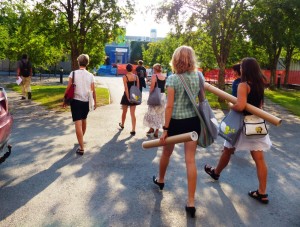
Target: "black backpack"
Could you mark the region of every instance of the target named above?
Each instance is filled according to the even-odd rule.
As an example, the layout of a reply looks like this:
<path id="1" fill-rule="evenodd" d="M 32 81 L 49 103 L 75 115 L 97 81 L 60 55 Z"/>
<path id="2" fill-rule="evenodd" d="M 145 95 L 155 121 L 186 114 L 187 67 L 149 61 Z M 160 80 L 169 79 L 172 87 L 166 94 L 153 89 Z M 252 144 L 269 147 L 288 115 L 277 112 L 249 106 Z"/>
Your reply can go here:
<path id="1" fill-rule="evenodd" d="M 21 61 L 21 65 L 22 64 L 20 68 L 20 74 L 25 77 L 29 77 L 30 75 L 30 69 L 31 69 L 29 61 L 26 62 L 26 63 L 23 61 Z"/>

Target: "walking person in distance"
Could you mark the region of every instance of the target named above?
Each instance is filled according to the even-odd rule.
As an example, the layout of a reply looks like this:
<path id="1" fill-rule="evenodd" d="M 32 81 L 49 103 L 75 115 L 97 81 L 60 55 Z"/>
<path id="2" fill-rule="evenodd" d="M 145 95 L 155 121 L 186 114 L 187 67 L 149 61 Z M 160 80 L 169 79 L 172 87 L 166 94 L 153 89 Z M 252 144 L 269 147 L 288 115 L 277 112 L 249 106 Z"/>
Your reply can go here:
<path id="1" fill-rule="evenodd" d="M 143 120 L 144 126 L 149 127 L 149 130 L 147 131 L 147 135 L 153 134 L 154 138 L 158 138 L 158 134 L 159 130 L 163 126 L 164 122 L 165 107 L 166 101 L 165 88 L 166 80 L 166 76 L 162 74 L 162 69 L 161 65 L 157 63 L 153 65 L 153 75 L 151 79 L 151 83 L 150 87 L 149 94 L 154 90 L 155 86 L 159 86 L 157 87 L 160 88 L 161 94 L 161 103 L 162 104 L 153 106 L 154 105 L 148 105 L 148 110 L 145 115 Z"/>
<path id="2" fill-rule="evenodd" d="M 32 98 L 31 88 L 32 70 L 32 66 L 28 58 L 28 55 L 23 53 L 22 58 L 18 63 L 17 68 L 17 81 L 21 76 L 22 82 L 21 80 L 22 94 L 22 100 L 25 100 L 27 95 L 28 100 Z"/>
<path id="3" fill-rule="evenodd" d="M 130 135 L 134 136 L 136 134 L 135 130 L 136 126 L 136 118 L 135 114 L 136 106 L 138 104 L 130 102 L 130 89 L 135 83 L 138 88 L 140 85 L 139 79 L 133 72 L 133 65 L 131 64 L 127 64 L 126 68 L 127 72 L 123 77 L 124 91 L 120 104 L 122 105 L 122 109 L 121 122 L 119 123 L 119 127 L 124 130 L 124 126 L 126 118 L 128 107 L 130 110 L 131 120 L 132 124 L 132 128 L 130 134 Z"/>
<path id="4" fill-rule="evenodd" d="M 72 85 L 72 80 L 74 75 L 74 82 L 76 86 L 75 89 L 74 98 L 71 102 L 71 110 L 73 122 L 75 123 L 75 128 L 77 139 L 80 147 L 76 150 L 76 154 L 83 155 L 85 151 L 83 138 L 87 128 L 87 117 L 89 112 L 90 104 L 89 102 L 93 101 L 89 99 L 91 91 L 93 95 L 94 105 L 94 109 L 96 109 L 96 99 L 95 86 L 94 81 L 95 83 L 94 75 L 86 70 L 87 65 L 88 67 L 89 61 L 89 56 L 86 54 L 82 54 L 77 58 L 79 69 L 74 71 L 70 73 L 68 85 L 65 94 Z M 65 104 L 62 105 L 65 107 Z"/>

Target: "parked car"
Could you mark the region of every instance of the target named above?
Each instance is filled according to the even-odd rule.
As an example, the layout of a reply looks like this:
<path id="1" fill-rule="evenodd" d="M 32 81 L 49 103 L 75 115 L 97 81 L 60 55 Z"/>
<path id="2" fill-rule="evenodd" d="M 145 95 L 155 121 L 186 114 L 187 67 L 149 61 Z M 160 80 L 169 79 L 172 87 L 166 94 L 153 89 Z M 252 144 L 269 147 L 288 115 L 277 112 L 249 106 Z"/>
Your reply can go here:
<path id="1" fill-rule="evenodd" d="M 8 142 L 11 132 L 13 121 L 13 119 L 11 115 L 8 110 L 8 102 L 7 95 L 4 89 L 5 88 L 0 87 L 0 164 L 4 162 L 9 156 L 11 154 L 11 150 L 12 146 L 8 144 Z"/>

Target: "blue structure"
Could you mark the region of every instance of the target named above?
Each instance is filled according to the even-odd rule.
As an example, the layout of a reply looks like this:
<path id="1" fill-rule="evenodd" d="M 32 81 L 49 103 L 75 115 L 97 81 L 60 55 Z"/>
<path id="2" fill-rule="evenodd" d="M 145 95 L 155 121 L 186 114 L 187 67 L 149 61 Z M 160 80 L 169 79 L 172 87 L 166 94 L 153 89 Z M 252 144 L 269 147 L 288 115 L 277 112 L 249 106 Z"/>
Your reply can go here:
<path id="1" fill-rule="evenodd" d="M 111 44 L 109 44 L 105 46 L 105 52 L 109 59 L 109 64 L 106 65 L 119 64 L 124 64 L 128 63 L 129 59 L 129 46 L 125 45 Z"/>
<path id="2" fill-rule="evenodd" d="M 105 47 L 105 51 L 107 58 L 105 64 L 105 65 L 100 66 L 100 67 L 97 72 L 99 75 L 108 74 L 115 75 L 117 74 L 117 70 L 116 65 L 119 64 L 127 64 L 129 60 L 129 45 L 123 44 L 117 44 L 113 43 L 111 44 L 107 44 Z"/>

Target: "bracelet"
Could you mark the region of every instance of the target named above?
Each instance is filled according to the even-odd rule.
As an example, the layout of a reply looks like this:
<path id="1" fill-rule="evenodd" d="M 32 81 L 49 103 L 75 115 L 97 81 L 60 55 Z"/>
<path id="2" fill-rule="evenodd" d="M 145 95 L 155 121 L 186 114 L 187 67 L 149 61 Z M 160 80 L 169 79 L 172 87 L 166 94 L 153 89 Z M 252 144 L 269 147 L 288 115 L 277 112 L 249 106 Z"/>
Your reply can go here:
<path id="1" fill-rule="evenodd" d="M 169 128 L 164 126 L 163 125 L 163 130 L 168 131 Z"/>

